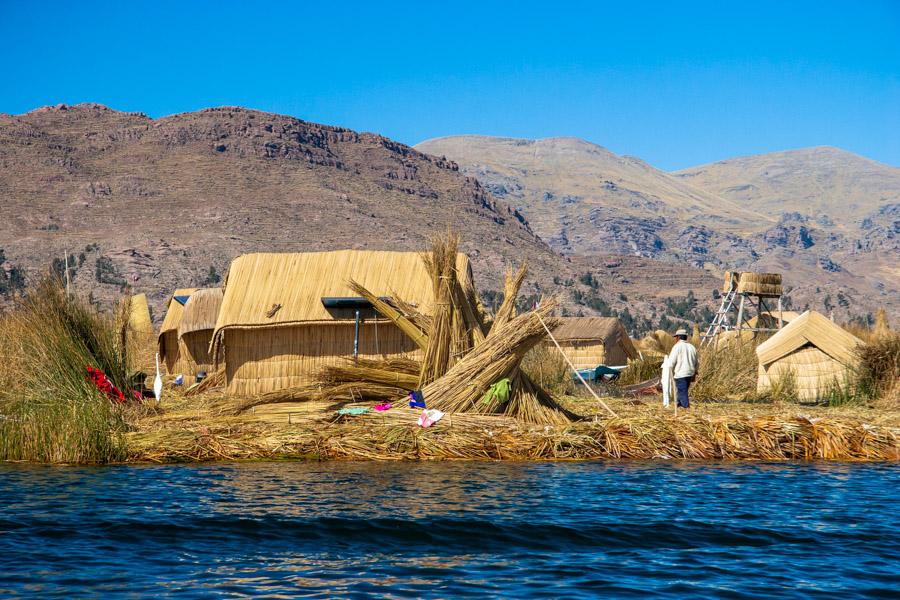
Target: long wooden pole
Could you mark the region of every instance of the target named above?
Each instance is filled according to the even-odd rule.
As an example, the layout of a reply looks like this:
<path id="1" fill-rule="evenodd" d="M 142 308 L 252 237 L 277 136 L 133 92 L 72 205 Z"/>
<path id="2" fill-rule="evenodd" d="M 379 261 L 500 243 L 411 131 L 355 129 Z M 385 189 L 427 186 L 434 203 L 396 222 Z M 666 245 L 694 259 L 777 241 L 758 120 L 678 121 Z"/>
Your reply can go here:
<path id="1" fill-rule="evenodd" d="M 586 382 L 565 353 L 554 337 L 539 313 L 535 312 L 542 325 L 553 343 L 562 355 L 570 367 L 579 379 L 594 397 L 613 417 L 617 417 L 617 415 L 596 393 Z"/>

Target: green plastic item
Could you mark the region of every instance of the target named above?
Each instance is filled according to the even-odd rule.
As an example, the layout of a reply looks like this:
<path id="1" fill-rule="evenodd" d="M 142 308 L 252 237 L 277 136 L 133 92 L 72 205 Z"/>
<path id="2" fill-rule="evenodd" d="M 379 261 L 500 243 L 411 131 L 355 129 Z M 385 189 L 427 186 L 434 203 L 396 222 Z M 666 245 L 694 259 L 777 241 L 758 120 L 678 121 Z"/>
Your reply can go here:
<path id="1" fill-rule="evenodd" d="M 367 407 L 352 407 L 348 408 L 342 408 L 337 411 L 339 415 L 361 415 L 370 412 L 370 409 Z"/>
<path id="2" fill-rule="evenodd" d="M 504 403 L 508 401 L 511 393 L 511 383 L 508 378 L 504 378 L 491 385 L 481 401 L 485 404 L 490 404 L 495 400 L 499 403 Z"/>

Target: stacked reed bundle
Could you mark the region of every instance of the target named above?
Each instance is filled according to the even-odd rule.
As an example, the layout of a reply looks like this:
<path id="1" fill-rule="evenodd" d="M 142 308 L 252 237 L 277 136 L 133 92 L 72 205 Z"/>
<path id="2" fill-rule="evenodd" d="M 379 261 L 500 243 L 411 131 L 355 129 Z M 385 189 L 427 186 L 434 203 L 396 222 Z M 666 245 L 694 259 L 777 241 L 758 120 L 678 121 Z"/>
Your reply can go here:
<path id="1" fill-rule="evenodd" d="M 431 327 L 429 333 L 418 386 L 423 387 L 444 375 L 450 367 L 452 354 L 459 356 L 466 351 L 463 340 L 465 332 L 462 328 L 462 322 L 455 307 L 451 301 L 453 281 L 456 277 L 455 266 L 459 238 L 450 234 L 446 240 L 436 240 L 430 253 L 423 254 L 422 258 L 431 279 L 435 301 Z"/>
<path id="2" fill-rule="evenodd" d="M 782 278 L 781 274 L 775 273 L 763 273 L 741 272 L 738 279 L 737 292 L 742 293 L 755 294 L 760 296 L 771 297 L 777 297 L 782 295 Z"/>
<path id="3" fill-rule="evenodd" d="M 406 332 L 425 351 L 419 381 L 427 406 L 449 412 L 489 413 L 510 415 L 527 422 L 546 424 L 565 424 L 577 416 L 560 407 L 550 396 L 518 368 L 525 354 L 544 338 L 545 332 L 541 320 L 556 325 L 556 320 L 548 317 L 556 302 L 547 302 L 534 312 L 517 317 L 515 303 L 526 273 L 525 266 L 506 273 L 504 300 L 489 329 L 474 290 L 458 272 L 455 258 L 459 241 L 455 234 L 433 240 L 432 251 L 422 255 L 434 287 L 435 311 L 429 322 L 422 318 L 411 306 L 403 301 L 387 303 L 356 282 L 350 282 L 350 288 L 371 302 L 377 311 Z M 490 387 L 502 379 L 510 379 L 510 394 L 505 398 L 483 401 Z M 359 382 L 383 383 L 385 374 L 379 373 L 376 380 L 363 379 Z"/>

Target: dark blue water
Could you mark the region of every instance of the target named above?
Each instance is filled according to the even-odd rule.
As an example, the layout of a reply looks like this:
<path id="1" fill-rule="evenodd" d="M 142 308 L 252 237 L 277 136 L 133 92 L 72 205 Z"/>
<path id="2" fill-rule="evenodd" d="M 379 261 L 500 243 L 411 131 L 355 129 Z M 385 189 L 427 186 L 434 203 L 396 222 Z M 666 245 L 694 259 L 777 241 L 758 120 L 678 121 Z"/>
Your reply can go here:
<path id="1" fill-rule="evenodd" d="M 188 466 L 81 468 L 0 466 L 0 596 L 176 596 L 201 597 L 258 596 L 527 597 L 834 597 L 900 597 L 900 468 L 891 465 L 586 463 L 292 463 Z"/>

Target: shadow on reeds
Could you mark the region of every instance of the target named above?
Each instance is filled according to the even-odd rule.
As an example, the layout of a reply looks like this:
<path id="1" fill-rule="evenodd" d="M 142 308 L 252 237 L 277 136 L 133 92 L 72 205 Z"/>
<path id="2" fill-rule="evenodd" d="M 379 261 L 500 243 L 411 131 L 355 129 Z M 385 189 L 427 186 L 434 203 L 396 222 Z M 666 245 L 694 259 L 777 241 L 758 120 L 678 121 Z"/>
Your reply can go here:
<path id="1" fill-rule="evenodd" d="M 123 433 L 126 427 L 123 413 L 86 378 L 86 367 L 91 366 L 101 369 L 120 390 L 128 390 L 128 363 L 126 334 L 122 320 L 100 314 L 88 302 L 68 296 L 57 278 L 48 277 L 37 285 L 15 308 L 0 319 L 0 460 L 16 460 L 50 463 L 104 463 L 122 460 L 126 455 Z"/>

